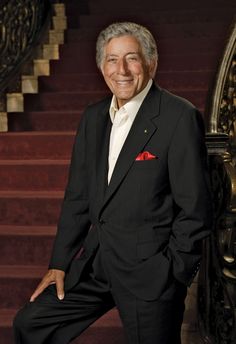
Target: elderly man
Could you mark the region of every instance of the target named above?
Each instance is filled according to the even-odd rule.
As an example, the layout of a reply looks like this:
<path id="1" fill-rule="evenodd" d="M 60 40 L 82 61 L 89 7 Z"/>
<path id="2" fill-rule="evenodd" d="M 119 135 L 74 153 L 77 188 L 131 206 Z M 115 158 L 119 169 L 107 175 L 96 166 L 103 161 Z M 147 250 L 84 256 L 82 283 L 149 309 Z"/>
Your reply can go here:
<path id="1" fill-rule="evenodd" d="M 209 234 L 211 225 L 211 199 L 207 169 L 207 160 L 204 142 L 204 128 L 201 115 L 191 103 L 156 86 L 153 81 L 157 65 L 157 47 L 152 35 L 145 27 L 129 22 L 111 24 L 100 33 L 97 42 L 97 64 L 113 96 L 88 107 L 83 116 L 75 140 L 68 181 L 48 273 L 44 277 L 32 296 L 29 303 L 18 313 L 14 322 L 15 344 L 67 344 L 107 311 L 116 306 L 119 312 L 129 344 L 181 344 L 180 333 L 187 287 L 192 281 L 198 269 L 201 256 L 202 240 Z"/>

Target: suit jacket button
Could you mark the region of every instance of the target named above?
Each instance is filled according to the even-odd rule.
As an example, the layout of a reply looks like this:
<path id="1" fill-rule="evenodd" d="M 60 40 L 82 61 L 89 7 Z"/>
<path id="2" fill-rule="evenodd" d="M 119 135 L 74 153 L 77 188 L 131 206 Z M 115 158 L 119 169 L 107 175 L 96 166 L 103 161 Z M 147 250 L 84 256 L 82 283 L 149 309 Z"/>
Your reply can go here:
<path id="1" fill-rule="evenodd" d="M 102 219 L 99 220 L 100 225 L 106 224 L 104 223 L 106 222 Z"/>

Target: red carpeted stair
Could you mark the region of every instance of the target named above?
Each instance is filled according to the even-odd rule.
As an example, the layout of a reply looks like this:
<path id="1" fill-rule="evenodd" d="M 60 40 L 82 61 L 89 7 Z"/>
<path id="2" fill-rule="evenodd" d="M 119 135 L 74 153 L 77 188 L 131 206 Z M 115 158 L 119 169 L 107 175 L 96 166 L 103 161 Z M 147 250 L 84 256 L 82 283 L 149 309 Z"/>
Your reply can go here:
<path id="1" fill-rule="evenodd" d="M 95 65 L 95 40 L 100 30 L 114 20 L 134 20 L 149 27 L 157 38 L 160 59 L 156 81 L 162 86 L 187 98 L 200 108 L 203 113 L 206 106 L 206 100 L 213 82 L 217 66 L 219 62 L 236 6 L 232 0 L 200 1 L 184 0 L 173 3 L 167 0 L 162 2 L 148 0 L 131 2 L 123 0 L 113 4 L 107 0 L 96 0 L 84 1 L 73 0 L 65 2 L 67 6 L 68 26 L 65 45 L 60 48 L 60 60 L 51 62 L 51 77 L 39 77 L 39 95 L 25 95 L 25 112 L 9 114 L 9 133 L 0 135 L 0 308 L 0 344 L 12 344 L 11 324 L 12 318 L 18 308 L 28 299 L 43 273 L 46 271 L 67 176 L 68 166 L 74 134 L 85 106 L 109 93 Z M 101 319 L 85 332 L 77 343 L 84 344 L 95 344 L 103 343 L 124 344 L 122 328 L 115 309 Z M 184 343 L 200 344 L 198 340 L 189 337 Z"/>

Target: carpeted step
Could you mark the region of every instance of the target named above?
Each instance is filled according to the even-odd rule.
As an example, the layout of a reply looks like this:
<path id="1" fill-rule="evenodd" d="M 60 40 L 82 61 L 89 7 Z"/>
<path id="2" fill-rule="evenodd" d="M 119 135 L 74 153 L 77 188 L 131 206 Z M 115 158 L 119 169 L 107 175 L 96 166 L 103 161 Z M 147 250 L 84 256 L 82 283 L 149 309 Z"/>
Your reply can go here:
<path id="1" fill-rule="evenodd" d="M 41 92 L 71 92 L 75 91 L 80 92 L 86 88 L 91 92 L 100 90 L 107 87 L 103 79 L 99 74 L 87 73 L 75 73 L 71 75 L 69 74 L 53 75 L 50 77 L 41 77 L 39 81 L 40 89 Z M 211 79 L 213 75 L 213 71 L 201 71 L 191 72 L 187 71 L 177 72 L 178 71 L 172 72 L 159 71 L 156 76 L 156 80 L 159 84 L 161 86 L 170 90 L 180 88 L 190 89 L 194 89 L 207 88 Z M 50 117 L 49 113 L 46 117 Z M 66 117 L 66 113 L 63 115 Z"/>
<path id="2" fill-rule="evenodd" d="M 215 70 L 219 62 L 220 54 L 208 52 L 202 53 L 200 49 L 197 53 L 191 53 L 191 51 L 186 52 L 185 56 L 181 51 L 176 51 L 176 53 L 167 55 L 161 54 L 159 56 L 159 64 L 157 73 L 157 77 L 160 72 L 164 72 L 171 71 L 176 72 L 204 71 Z M 101 77 L 95 62 L 95 53 L 90 52 L 87 57 L 86 54 L 81 54 L 74 59 L 73 54 L 69 56 L 64 58 L 63 61 L 51 61 L 51 66 L 50 68 L 52 75 L 67 74 L 70 76 L 74 74 L 84 74 L 88 69 L 88 73 L 97 74 L 100 81 Z M 92 86 L 88 85 L 88 89 Z"/>
<path id="3" fill-rule="evenodd" d="M 210 39 L 207 37 L 200 37 L 196 39 L 196 40 L 190 37 L 186 38 L 177 37 L 175 38 L 167 38 L 159 39 L 157 43 L 159 51 L 161 54 L 160 56 L 170 55 L 172 54 L 185 56 L 185 60 L 186 62 L 189 53 L 193 54 L 201 52 L 202 53 L 212 53 L 216 54 L 221 53 L 224 46 L 224 44 L 220 38 L 214 37 Z M 95 39 L 87 40 L 87 39 L 80 42 L 75 43 L 65 44 L 60 47 L 60 57 L 64 62 L 64 59 L 73 57 L 78 64 L 77 60 L 81 55 L 86 55 L 95 58 L 95 47 L 96 43 Z M 99 34 L 99 29 L 96 33 Z"/>
<path id="4" fill-rule="evenodd" d="M 49 77 L 39 77 L 39 86 L 40 92 L 63 92 L 61 91 L 68 92 L 83 92 L 85 89 L 90 92 L 96 92 L 103 89 L 106 91 L 107 87 L 103 78 L 99 72 L 95 73 L 80 73 L 52 75 Z"/>
<path id="5" fill-rule="evenodd" d="M 41 277 L 45 274 L 47 270 L 47 266 L 38 266 L 4 265 L 0 265 L 0 283 L 1 287 L 0 300 L 0 309 L 13 308 L 17 308 L 21 307 L 24 303 L 28 301 L 33 291 L 36 287 L 41 279 Z M 5 296 L 8 295 L 8 297 Z"/>
<path id="6" fill-rule="evenodd" d="M 108 312 L 95 322 L 77 339 L 72 342 L 74 344 L 102 344 L 106 343 L 117 344 L 125 344 L 124 337 L 123 329 L 121 323 L 117 310 L 114 308 Z M 12 321 L 18 309 L 12 309 L 10 308 L 6 309 L 2 308 L 4 309 L 0 309 L 0 322 L 1 344 L 13 344 Z"/>
<path id="7" fill-rule="evenodd" d="M 76 132 L 82 115 L 82 110 L 56 111 L 48 111 L 37 111 L 10 113 L 8 115 L 8 127 L 10 131 L 29 131 L 33 132 L 38 131 L 50 132 L 54 130 L 64 132 L 65 130 L 70 131 Z M 53 154 L 52 150 L 50 154 Z M 56 152 L 57 154 L 57 150 L 55 147 Z M 68 155 L 68 149 L 67 152 Z"/>
<path id="8" fill-rule="evenodd" d="M 89 327 L 80 337 L 71 342 L 73 344 L 102 344 L 106 343 L 117 344 L 125 344 L 124 331 L 119 322 L 119 317 L 112 313 L 117 310 L 112 310 L 106 314 L 101 318 Z M 0 328 L 2 344 L 13 344 L 12 324 L 12 320 L 16 313 L 16 309 L 2 309 L 0 312 Z M 196 330 L 190 330 L 183 325 L 182 330 L 182 344 L 199 344 L 203 343 L 201 339 Z M 112 320 L 114 316 L 114 321 Z"/>
<path id="9" fill-rule="evenodd" d="M 62 200 L 65 192 L 57 191 L 0 191 L 0 225 L 20 225 L 27 226 L 25 225 L 48 226 L 55 225 L 58 221 Z"/>
<path id="10" fill-rule="evenodd" d="M 209 39 L 214 38 L 224 38 L 228 30 L 224 22 L 204 23 L 177 23 L 161 24 L 157 25 L 153 24 L 152 25 L 148 25 L 148 19 L 141 23 L 145 26 L 148 26 L 154 36 L 159 40 L 162 39 L 167 39 L 173 38 L 177 39 L 182 38 L 180 40 L 189 38 L 196 39 L 204 37 Z M 81 28 L 67 30 L 65 35 L 67 43 L 74 43 L 86 40 L 95 40 L 97 37 L 97 33 L 101 31 L 104 27 L 104 23 L 103 25 L 96 27 L 91 27 L 86 26 Z"/>
<path id="11" fill-rule="evenodd" d="M 113 309 L 107 313 L 88 328 L 79 338 L 74 340 L 71 344 L 102 344 L 106 343 L 115 344 L 125 344 L 124 333 L 117 310 Z M 17 311 L 16 309 L 0 309 L 0 322 L 1 344 L 13 344 L 12 321 Z M 200 344 L 202 343 L 201 339 L 195 330 L 189 330 L 184 324 L 182 327 L 182 344 Z"/>
<path id="12" fill-rule="evenodd" d="M 51 93 L 29 94 L 25 95 L 24 101 L 25 105 L 25 111 L 40 111 L 44 110 L 49 111 L 71 111 L 75 110 L 81 111 L 88 105 L 95 102 L 100 100 L 109 94 L 109 92 L 103 90 L 91 93 L 85 90 L 84 92 L 79 92 L 79 93 L 75 91 L 70 93 L 64 92 L 56 93 L 58 94 Z"/>
<path id="13" fill-rule="evenodd" d="M 37 191 L 46 190 L 51 191 L 64 190 L 66 183 L 68 174 L 69 164 L 69 160 L 21 160 L 0 160 L 0 190 L 10 190 L 14 191 L 24 190 Z"/>
<path id="14" fill-rule="evenodd" d="M 204 0 L 192 2 L 194 1 L 183 0 L 176 2 L 170 0 L 163 2 L 157 2 L 155 3 L 151 0 L 145 0 L 145 7 L 146 13 L 154 11 L 152 9 L 161 10 L 178 10 L 182 9 L 187 10 L 207 8 L 214 5 L 214 7 L 219 8 L 225 8 L 225 0 L 216 0 L 212 3 L 208 1 L 207 4 Z M 144 5 L 142 0 L 135 1 L 135 3 L 131 2 L 128 2 L 124 0 L 118 2 L 114 2 L 113 5 L 108 7 L 106 0 L 102 0 L 98 1 L 92 0 L 94 1 L 90 1 L 89 6 L 91 13 L 96 14 L 107 12 L 111 14 L 117 13 L 128 13 L 132 12 L 142 13 L 144 9 Z M 232 9 L 235 8 L 235 4 L 233 0 L 227 0 L 227 8 L 231 7 Z"/>
<path id="15" fill-rule="evenodd" d="M 67 18 L 67 21 L 68 27 L 73 28 L 78 28 L 80 23 L 80 16 L 84 14 L 85 15 L 87 15 L 89 13 L 88 0 L 82 1 L 81 0 L 76 2 L 75 1 L 67 2 L 69 1 L 64 1 L 62 2 L 66 4 L 65 10 Z"/>
<path id="16" fill-rule="evenodd" d="M 155 24 L 180 23 L 201 23 L 222 22 L 226 22 L 230 23 L 233 18 L 234 11 L 229 11 L 228 7 L 220 8 L 205 8 L 203 7 L 199 9 L 170 9 L 166 10 L 162 9 L 158 9 L 158 10 L 154 8 L 148 13 L 148 17 L 143 15 L 143 13 L 134 14 L 131 11 L 127 17 L 127 13 L 120 13 L 112 14 L 107 12 L 100 13 L 99 15 L 91 13 L 88 15 L 81 15 L 79 19 L 79 27 L 105 27 L 112 22 L 123 21 L 136 21 L 139 23 L 144 22 L 148 23 L 148 26 Z M 68 19 L 70 22 L 70 16 L 73 16 L 73 10 L 67 12 L 69 16 Z M 232 9 L 235 9 L 234 5 Z"/>
<path id="17" fill-rule="evenodd" d="M 31 265 L 29 266 L 38 265 L 47 265 L 49 261 L 51 254 L 52 246 L 54 238 L 56 231 L 56 226 L 17 226 L 1 225 L 0 228 L 0 265 Z"/>
<path id="18" fill-rule="evenodd" d="M 204 110 L 206 102 L 207 94 L 207 90 L 205 89 L 194 90 L 184 89 L 173 89 L 173 93 L 179 96 L 184 98 L 193 103 L 193 105 L 202 110 L 203 108 Z"/>
<path id="19" fill-rule="evenodd" d="M 15 308 L 11 309 L 7 308 L 8 309 L 1 309 L 0 307 L 0 343 L 3 344 L 14 344 L 13 337 L 12 325 L 12 321 L 17 311 Z"/>
<path id="20" fill-rule="evenodd" d="M 17 133 L 11 132 L 5 133 L 1 133 L 0 138 L 0 155 L 1 159 L 11 160 L 12 159 L 25 159 L 23 160 L 32 159 L 69 159 L 71 155 L 71 152 L 74 139 L 75 133 L 74 131 L 61 132 L 50 131 L 48 132 L 27 132 Z M 15 114 L 19 116 L 19 113 Z"/>
<path id="21" fill-rule="evenodd" d="M 47 111 L 54 110 L 54 111 L 58 110 L 69 111 L 75 109 L 82 111 L 87 105 L 94 103 L 109 95 L 110 94 L 108 90 L 107 91 L 101 90 L 103 91 L 91 92 L 75 92 L 71 93 L 67 92 L 55 93 L 41 93 L 37 95 L 27 95 L 25 98 L 25 110 L 38 111 L 46 110 Z M 207 90 L 205 89 L 197 89 L 193 90 L 185 89 L 174 89 L 173 92 L 182 97 L 186 98 L 190 101 L 196 106 L 202 109 L 205 107 L 205 103 Z"/>

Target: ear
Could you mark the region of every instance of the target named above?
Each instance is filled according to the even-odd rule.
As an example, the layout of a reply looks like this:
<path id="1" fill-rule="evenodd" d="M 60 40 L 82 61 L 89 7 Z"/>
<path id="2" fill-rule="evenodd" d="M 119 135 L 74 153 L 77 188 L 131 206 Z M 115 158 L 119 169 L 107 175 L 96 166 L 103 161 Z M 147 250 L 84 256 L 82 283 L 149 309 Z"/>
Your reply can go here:
<path id="1" fill-rule="evenodd" d="M 154 78 L 155 76 L 158 63 L 158 61 L 156 60 L 152 60 L 151 62 L 150 60 L 149 69 L 149 74 L 151 78 Z"/>
<path id="2" fill-rule="evenodd" d="M 98 68 L 102 75 L 104 75 L 104 71 L 103 64 L 102 62 L 101 66 L 98 67 Z"/>

